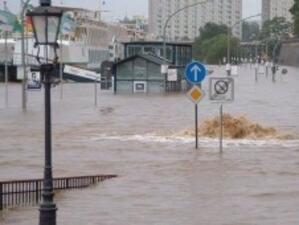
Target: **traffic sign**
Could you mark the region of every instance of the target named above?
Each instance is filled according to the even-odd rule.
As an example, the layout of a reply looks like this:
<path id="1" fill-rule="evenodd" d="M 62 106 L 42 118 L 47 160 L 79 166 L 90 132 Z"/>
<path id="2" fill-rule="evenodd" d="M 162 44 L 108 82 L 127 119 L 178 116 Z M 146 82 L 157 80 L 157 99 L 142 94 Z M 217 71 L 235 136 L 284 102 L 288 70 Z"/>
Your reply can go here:
<path id="1" fill-rule="evenodd" d="M 198 104 L 203 98 L 205 94 L 204 93 L 198 86 L 193 86 L 189 92 L 188 91 L 187 95 L 191 101 L 195 104 Z"/>
<path id="2" fill-rule="evenodd" d="M 229 83 L 226 81 L 222 80 L 218 80 L 215 84 L 214 86 L 215 92 L 216 94 L 221 95 L 226 94 L 228 90 L 229 86 Z"/>
<path id="3" fill-rule="evenodd" d="M 199 62 L 195 61 L 187 65 L 185 70 L 186 78 L 190 83 L 194 84 L 198 84 L 202 82 L 204 80 L 207 73 L 207 70 L 204 65 Z"/>
<path id="4" fill-rule="evenodd" d="M 209 96 L 211 101 L 222 102 L 229 102 L 234 100 L 234 79 L 232 78 L 224 78 L 220 77 L 216 78 L 210 78 Z"/>

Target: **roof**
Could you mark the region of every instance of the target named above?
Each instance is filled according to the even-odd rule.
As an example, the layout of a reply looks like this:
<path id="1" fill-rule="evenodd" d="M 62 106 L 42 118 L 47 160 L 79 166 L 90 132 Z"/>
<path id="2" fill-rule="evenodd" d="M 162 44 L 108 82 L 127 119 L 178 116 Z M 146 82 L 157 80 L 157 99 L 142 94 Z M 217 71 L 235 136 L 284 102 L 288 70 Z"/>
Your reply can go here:
<path id="1" fill-rule="evenodd" d="M 282 41 L 283 45 L 285 43 L 299 43 L 299 38 L 291 38 L 289 39 L 288 39 Z"/>
<path id="2" fill-rule="evenodd" d="M 157 44 L 163 45 L 164 42 L 162 41 L 134 41 L 132 42 L 123 42 L 123 44 L 128 45 L 128 44 L 143 45 L 159 45 Z M 192 46 L 193 42 L 166 42 L 166 45 L 181 45 Z"/>
<path id="3" fill-rule="evenodd" d="M 53 8 L 59 9 L 65 11 L 74 11 L 89 12 L 93 12 L 92 10 L 76 7 L 60 6 L 50 6 Z"/>
<path id="4" fill-rule="evenodd" d="M 145 54 L 139 54 L 132 56 L 124 59 L 116 63 L 116 65 L 122 64 L 126 62 L 130 61 L 136 58 L 142 58 L 155 64 L 160 65 L 166 64 L 167 65 L 172 65 L 168 60 L 164 60 L 166 59 L 153 55 Z"/>

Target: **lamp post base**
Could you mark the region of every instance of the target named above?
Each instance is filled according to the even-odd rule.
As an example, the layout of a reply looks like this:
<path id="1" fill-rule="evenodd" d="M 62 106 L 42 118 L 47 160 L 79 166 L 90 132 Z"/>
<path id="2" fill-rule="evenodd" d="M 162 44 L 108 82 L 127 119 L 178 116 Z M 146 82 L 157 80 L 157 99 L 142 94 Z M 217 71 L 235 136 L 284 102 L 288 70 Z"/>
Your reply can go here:
<path id="1" fill-rule="evenodd" d="M 56 213 L 57 209 L 55 204 L 51 203 L 45 203 L 41 204 L 39 209 L 40 213 L 40 218 L 39 225 L 56 225 Z"/>

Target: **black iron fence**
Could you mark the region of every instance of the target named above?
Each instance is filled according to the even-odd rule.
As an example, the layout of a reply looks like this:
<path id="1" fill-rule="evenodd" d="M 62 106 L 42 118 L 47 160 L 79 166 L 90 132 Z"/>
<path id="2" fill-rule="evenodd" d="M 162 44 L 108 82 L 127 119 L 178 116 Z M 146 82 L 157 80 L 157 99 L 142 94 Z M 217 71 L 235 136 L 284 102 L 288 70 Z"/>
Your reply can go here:
<path id="1" fill-rule="evenodd" d="M 6 208 L 18 206 L 34 205 L 40 203 L 42 195 L 43 187 L 43 179 L 34 179 L 32 180 L 20 180 L 0 182 L 0 211 Z M 75 177 L 53 178 L 53 185 L 54 191 L 85 188 L 108 179 L 115 178 L 117 175 L 99 175 L 95 176 L 85 176 Z"/>

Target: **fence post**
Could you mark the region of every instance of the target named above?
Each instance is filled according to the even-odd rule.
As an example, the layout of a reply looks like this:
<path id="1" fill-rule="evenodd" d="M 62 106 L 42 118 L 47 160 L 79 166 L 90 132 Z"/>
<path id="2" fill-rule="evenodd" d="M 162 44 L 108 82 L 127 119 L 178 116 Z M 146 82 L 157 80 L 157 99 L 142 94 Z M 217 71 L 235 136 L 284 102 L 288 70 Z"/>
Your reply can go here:
<path id="1" fill-rule="evenodd" d="M 34 181 L 37 183 L 35 183 L 36 193 L 36 202 L 38 205 L 39 201 L 39 181 L 38 180 Z"/>
<path id="2" fill-rule="evenodd" d="M 0 211 L 4 210 L 3 209 L 3 185 L 0 181 Z"/>

